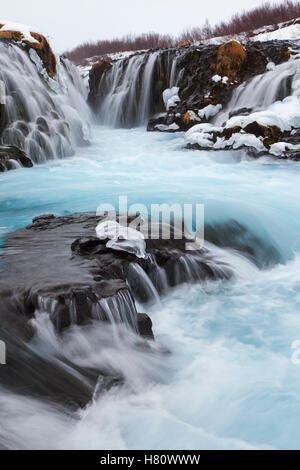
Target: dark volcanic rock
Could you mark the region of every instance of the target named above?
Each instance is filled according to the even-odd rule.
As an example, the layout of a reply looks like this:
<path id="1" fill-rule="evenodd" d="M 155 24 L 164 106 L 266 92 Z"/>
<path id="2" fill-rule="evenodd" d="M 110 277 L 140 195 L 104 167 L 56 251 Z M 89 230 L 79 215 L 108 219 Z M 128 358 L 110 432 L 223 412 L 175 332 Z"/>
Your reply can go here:
<path id="1" fill-rule="evenodd" d="M 28 167 L 34 166 L 31 160 L 23 151 L 18 148 L 14 146 L 0 146 L 0 172 L 3 172 L 14 169 L 19 166 Z"/>
<path id="2" fill-rule="evenodd" d="M 25 317 L 32 318 L 36 309 L 48 312 L 55 327 L 59 332 L 73 323 L 86 324 L 93 320 L 112 321 L 121 321 L 129 325 L 133 330 L 138 331 L 137 314 L 133 297 L 145 302 L 155 300 L 157 293 L 162 293 L 169 287 L 185 282 L 192 282 L 210 278 L 227 278 L 231 276 L 230 268 L 221 262 L 216 263 L 211 253 L 207 250 L 185 252 L 186 238 L 176 240 L 171 226 L 171 240 L 146 240 L 146 249 L 148 254 L 147 258 L 137 258 L 134 254 L 123 251 L 112 250 L 106 246 L 106 241 L 96 238 L 95 228 L 100 219 L 90 212 L 55 218 L 52 214 L 35 218 L 32 224 L 11 234 L 6 238 L 3 253 L 0 260 L 6 267 L 0 279 L 0 291 L 9 293 L 19 304 Z"/>
<path id="3" fill-rule="evenodd" d="M 96 106 L 101 94 L 101 90 L 99 90 L 99 85 L 101 81 L 102 76 L 111 68 L 112 64 L 111 60 L 107 59 L 103 59 L 105 60 L 100 60 L 94 63 L 90 71 L 89 76 L 89 87 L 90 91 L 88 101 L 94 110 Z"/>
<path id="4" fill-rule="evenodd" d="M 291 41 L 279 41 L 249 42 L 240 47 L 245 49 L 245 56 L 237 67 L 228 66 L 228 56 L 222 63 L 222 55 L 219 50 L 225 46 L 213 45 L 201 45 L 177 50 L 177 70 L 181 71 L 178 82 L 180 102 L 169 110 L 164 116 L 152 117 L 148 125 L 148 131 L 159 130 L 155 125 L 162 124 L 169 125 L 175 122 L 181 130 L 187 130 L 198 122 L 189 118 L 188 112 L 192 111 L 197 115 L 198 111 L 210 104 L 220 104 L 224 107 L 229 101 L 235 88 L 239 85 L 255 76 L 265 72 L 267 63 L 271 61 L 277 65 L 288 60 L 291 54 L 290 49 L 296 50 L 300 47 Z M 288 76 L 277 98 L 282 99 L 290 94 L 291 81 Z M 229 77 L 227 82 L 213 82 L 212 77 L 216 74 Z M 233 49 L 232 58 L 234 63 L 235 50 Z M 243 113 L 248 113 L 248 109 L 244 109 Z M 227 44 L 236 43 L 231 41 Z"/>
<path id="5" fill-rule="evenodd" d="M 150 318 L 147 314 L 143 313 L 138 313 L 138 326 L 139 332 L 141 335 L 147 339 L 153 340 L 154 338 L 153 332 L 152 329 L 152 322 Z"/>
<path id="6" fill-rule="evenodd" d="M 71 409 L 84 406 L 94 397 L 106 390 L 123 383 L 122 371 L 116 373 L 114 368 L 105 365 L 97 366 L 83 365 L 70 355 L 64 353 L 64 348 L 54 347 L 47 340 L 36 333 L 39 319 L 46 318 L 50 325 L 46 328 L 47 336 L 52 330 L 49 318 L 56 330 L 55 339 L 66 347 L 71 342 L 71 351 L 76 353 L 76 340 L 78 332 L 76 325 L 80 325 L 81 334 L 94 332 L 95 322 L 102 321 L 94 347 L 107 347 L 113 355 L 115 336 L 121 322 L 126 328 L 120 329 L 132 346 L 133 337 L 137 348 L 151 355 L 151 347 L 145 340 L 153 340 L 152 323 L 147 314 L 137 314 L 134 297 L 148 301 L 165 292 L 166 288 L 187 281 L 191 282 L 209 278 L 216 279 L 230 277 L 232 273 L 227 265 L 215 260 L 208 250 L 185 252 L 185 239 L 174 239 L 174 228 L 170 228 L 171 240 L 147 240 L 148 257 L 144 259 L 123 251 L 114 251 L 106 246 L 105 241 L 95 238 L 95 228 L 100 219 L 90 212 L 59 217 L 49 214 L 34 218 L 33 223 L 8 235 L 4 241 L 4 249 L 0 256 L 0 295 L 1 299 L 0 320 L 0 340 L 7 342 L 7 364 L 1 368 L 1 384 L 13 392 L 45 398 L 59 403 Z"/>

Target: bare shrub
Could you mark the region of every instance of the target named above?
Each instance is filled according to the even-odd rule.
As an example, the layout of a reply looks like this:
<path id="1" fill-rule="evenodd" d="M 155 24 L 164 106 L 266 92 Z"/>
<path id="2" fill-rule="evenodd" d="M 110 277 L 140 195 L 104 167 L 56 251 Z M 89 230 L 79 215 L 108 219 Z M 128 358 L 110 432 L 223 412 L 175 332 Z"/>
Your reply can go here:
<path id="1" fill-rule="evenodd" d="M 157 33 L 151 32 L 136 36 L 129 34 L 121 38 L 117 38 L 109 40 L 100 40 L 96 42 L 85 42 L 74 49 L 65 53 L 67 57 L 77 63 L 83 63 L 86 58 L 120 52 L 147 49 L 163 48 L 176 46 L 179 43 L 189 42 L 192 43 L 219 36 L 224 36 L 249 32 L 267 25 L 275 24 L 291 20 L 300 17 L 300 1 L 285 0 L 281 2 L 271 3 L 268 2 L 250 10 L 235 14 L 226 22 L 223 21 L 212 27 L 207 20 L 202 26 L 186 29 L 176 38 L 169 35 L 162 35 Z"/>

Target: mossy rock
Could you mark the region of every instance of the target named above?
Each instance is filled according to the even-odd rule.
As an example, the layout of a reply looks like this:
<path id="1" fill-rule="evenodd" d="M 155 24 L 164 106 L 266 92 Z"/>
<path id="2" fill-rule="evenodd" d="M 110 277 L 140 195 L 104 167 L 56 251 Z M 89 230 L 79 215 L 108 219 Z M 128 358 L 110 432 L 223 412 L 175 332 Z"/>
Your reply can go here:
<path id="1" fill-rule="evenodd" d="M 24 38 L 23 34 L 19 31 L 2 31 L 3 24 L 0 24 L 0 38 L 5 38 L 13 40 L 22 43 L 29 48 L 33 48 L 36 52 L 42 61 L 45 68 L 49 76 L 54 79 L 57 72 L 57 66 L 56 57 L 49 44 L 45 36 L 35 32 L 30 32 L 30 33 L 34 41 L 30 41 Z"/>
<path id="2" fill-rule="evenodd" d="M 234 79 L 241 68 L 247 56 L 247 53 L 245 49 L 239 42 L 235 41 L 230 41 L 218 47 L 217 58 L 217 63 L 215 69 L 216 73 L 220 74 L 222 76 L 227 76 L 230 80 Z"/>

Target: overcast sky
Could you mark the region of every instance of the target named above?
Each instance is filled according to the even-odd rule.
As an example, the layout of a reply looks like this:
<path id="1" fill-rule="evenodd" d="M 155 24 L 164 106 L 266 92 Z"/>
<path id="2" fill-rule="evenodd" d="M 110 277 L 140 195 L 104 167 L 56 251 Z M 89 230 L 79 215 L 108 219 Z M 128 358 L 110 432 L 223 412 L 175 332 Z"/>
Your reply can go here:
<path id="1" fill-rule="evenodd" d="M 42 0 L 8 0 L 1 2 L 1 15 L 0 22 L 7 20 L 30 25 L 35 27 L 42 33 L 50 37 L 53 48 L 60 53 L 77 45 L 84 41 L 111 38 L 129 33 L 140 33 L 152 31 L 163 33 L 180 34 L 186 27 L 201 25 L 207 17 L 212 24 L 223 19 L 227 19 L 234 13 L 262 4 L 263 0 L 142 0 L 51 0 L 46 2 Z"/>

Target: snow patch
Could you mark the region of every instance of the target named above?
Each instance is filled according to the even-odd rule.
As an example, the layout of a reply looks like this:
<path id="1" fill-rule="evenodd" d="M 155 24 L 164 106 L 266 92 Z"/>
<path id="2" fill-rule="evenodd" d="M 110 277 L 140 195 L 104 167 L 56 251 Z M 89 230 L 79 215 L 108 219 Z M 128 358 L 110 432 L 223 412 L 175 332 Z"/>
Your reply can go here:
<path id="1" fill-rule="evenodd" d="M 220 75 L 216 74 L 212 77 L 212 81 L 214 81 L 216 83 L 220 82 L 222 79 L 222 77 Z"/>
<path id="2" fill-rule="evenodd" d="M 222 105 L 220 104 L 214 105 L 210 104 L 198 111 L 198 115 L 201 119 L 206 118 L 204 119 L 208 119 L 215 116 L 222 108 Z"/>
<path id="3" fill-rule="evenodd" d="M 269 152 L 274 155 L 277 156 L 283 155 L 285 151 L 290 150 L 300 150 L 300 144 L 296 145 L 284 142 L 277 142 L 279 143 L 272 144 L 270 147 L 270 148 Z"/>
<path id="4" fill-rule="evenodd" d="M 154 127 L 160 131 L 175 131 L 179 129 L 179 127 L 175 122 L 169 125 L 161 124 L 154 125 L 156 126 Z"/>
<path id="5" fill-rule="evenodd" d="M 246 116 L 234 116 L 228 120 L 225 127 L 230 128 L 237 126 L 244 128 L 249 124 L 255 121 L 259 124 L 265 126 L 277 126 L 282 131 L 289 131 L 293 128 L 300 128 L 300 101 L 298 97 L 294 96 L 290 96 L 282 100 L 274 103 L 265 110 L 252 113 Z"/>
<path id="6" fill-rule="evenodd" d="M 0 23 L 4 25 L 3 26 L 0 31 L 17 31 L 21 33 L 23 37 L 23 39 L 32 43 L 37 43 L 38 45 L 38 41 L 31 35 L 31 32 L 38 32 L 37 28 L 32 27 L 28 25 L 21 24 L 8 21 L 1 21 L 0 19 Z"/>
<path id="7" fill-rule="evenodd" d="M 176 103 L 180 101 L 180 99 L 178 95 L 179 89 L 179 88 L 175 86 L 171 88 L 169 88 L 164 90 L 162 96 L 163 96 L 163 100 L 166 108 L 168 111 L 170 107 L 172 107 L 176 106 Z"/>
<path id="8" fill-rule="evenodd" d="M 291 40 L 300 39 L 300 24 L 295 24 L 287 26 L 268 32 L 269 31 L 265 32 L 255 35 L 250 39 L 260 41 L 279 40 Z"/>

